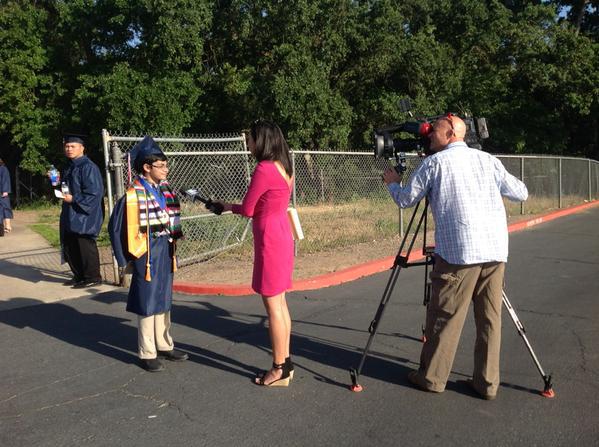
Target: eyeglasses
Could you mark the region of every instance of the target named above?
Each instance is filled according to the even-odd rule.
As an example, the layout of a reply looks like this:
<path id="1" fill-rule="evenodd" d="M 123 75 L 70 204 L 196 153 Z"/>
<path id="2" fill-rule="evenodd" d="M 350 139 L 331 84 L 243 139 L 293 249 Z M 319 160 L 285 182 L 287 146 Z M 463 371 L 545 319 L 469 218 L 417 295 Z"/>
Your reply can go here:
<path id="1" fill-rule="evenodd" d="M 157 169 L 164 170 L 168 169 L 168 165 L 166 164 L 154 165 L 156 164 L 151 164 L 152 167 Z"/>

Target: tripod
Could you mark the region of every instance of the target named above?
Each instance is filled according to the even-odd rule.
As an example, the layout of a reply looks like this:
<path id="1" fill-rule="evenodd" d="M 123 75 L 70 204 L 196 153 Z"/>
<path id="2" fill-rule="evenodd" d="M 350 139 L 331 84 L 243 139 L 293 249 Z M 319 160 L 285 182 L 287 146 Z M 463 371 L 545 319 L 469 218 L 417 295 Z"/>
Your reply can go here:
<path id="1" fill-rule="evenodd" d="M 386 306 L 390 298 L 402 268 L 417 266 L 425 266 L 425 283 L 423 304 L 428 307 L 432 290 L 432 285 L 428 278 L 428 270 L 430 265 L 434 264 L 434 247 L 426 245 L 428 199 L 425 199 L 425 203 L 410 241 L 405 256 L 401 254 L 407 241 L 421 202 L 417 204 L 411 217 L 393 265 L 391 274 L 387 283 L 378 308 L 374 317 L 370 324 L 368 331 L 370 335 L 357 368 L 350 368 L 351 385 L 349 390 L 360 393 L 364 388 L 357 382 L 359 378 L 371 345 L 375 337 Z M 550 398 L 555 396 L 550 376 L 545 373 L 531 345 L 526 336 L 524 328 L 505 293 L 502 289 L 502 300 L 515 326 L 518 333 L 522 338 L 544 382 L 544 389 L 539 393 L 543 396 Z M 422 254 L 425 259 L 419 262 L 409 262 L 412 249 L 421 228 L 423 232 L 423 245 Z M 422 329 L 423 334 L 422 341 L 427 342 L 424 334 L 425 328 L 423 324 Z"/>
<path id="2" fill-rule="evenodd" d="M 350 368 L 350 373 L 352 384 L 349 388 L 356 393 L 362 391 L 362 386 L 358 384 L 358 379 L 363 367 L 371 345 L 377 333 L 379 324 L 383 316 L 387 304 L 391 296 L 399 275 L 402 269 L 415 266 L 425 266 L 424 304 L 427 305 L 430 299 L 431 285 L 427 280 L 428 274 L 428 267 L 433 264 L 433 255 L 434 247 L 427 247 L 426 243 L 427 229 L 426 231 L 427 223 L 428 199 L 425 197 L 425 203 L 417 222 L 414 232 L 412 234 L 411 229 L 418 213 L 421 203 L 416 204 L 393 264 L 391 275 L 387 283 L 380 303 L 373 320 L 370 324 L 368 331 L 370 335 L 359 364 L 357 368 Z M 425 258 L 425 261 L 413 262 L 409 261 L 414 244 L 421 228 L 423 232 L 423 245 L 422 254 Z M 407 242 L 408 243 L 407 251 L 405 255 L 401 255 Z M 407 241 L 411 232 L 412 236 L 409 243 Z"/>

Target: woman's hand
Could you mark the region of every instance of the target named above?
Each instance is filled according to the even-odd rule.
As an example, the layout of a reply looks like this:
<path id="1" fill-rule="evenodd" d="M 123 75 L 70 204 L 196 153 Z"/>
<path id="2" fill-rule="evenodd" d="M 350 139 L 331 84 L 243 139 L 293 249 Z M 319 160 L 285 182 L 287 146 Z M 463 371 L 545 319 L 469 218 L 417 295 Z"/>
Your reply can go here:
<path id="1" fill-rule="evenodd" d="M 207 199 L 209 200 L 205 203 L 206 210 L 207 209 L 211 212 L 218 215 L 222 214 L 223 211 L 230 211 L 231 209 L 231 205 L 220 201 L 212 201 L 211 199 Z M 228 209 L 227 207 L 228 204 Z"/>

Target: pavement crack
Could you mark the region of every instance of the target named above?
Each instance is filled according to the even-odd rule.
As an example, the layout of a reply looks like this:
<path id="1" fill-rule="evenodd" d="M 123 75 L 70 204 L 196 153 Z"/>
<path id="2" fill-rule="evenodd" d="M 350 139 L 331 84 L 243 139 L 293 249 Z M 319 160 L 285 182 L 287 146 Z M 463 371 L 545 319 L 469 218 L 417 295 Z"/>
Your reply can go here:
<path id="1" fill-rule="evenodd" d="M 517 314 L 522 313 L 548 317 L 569 318 L 579 320 L 583 320 L 587 321 L 594 320 L 594 318 L 577 315 L 573 315 L 560 313 L 550 312 L 544 312 L 530 309 L 518 308 L 514 306 L 514 310 L 515 310 Z"/>
<path id="2" fill-rule="evenodd" d="M 29 414 L 39 413 L 44 411 L 62 407 L 85 401 L 121 391 L 122 389 L 126 387 L 137 378 L 133 377 L 123 385 L 101 392 L 95 393 L 56 403 L 39 407 L 24 411 L 18 414 L 4 417 L 0 417 L 0 420 L 17 419 Z M 58 383 L 67 379 L 62 379 L 52 383 Z M 7 399 L 4 402 L 18 396 L 12 396 L 11 398 Z M 78 374 L 70 378 L 80 375 Z M 32 390 L 27 391 L 31 392 Z"/>
<path id="3" fill-rule="evenodd" d="M 96 368 L 79 373 L 56 380 L 24 391 L 20 393 L 11 396 L 5 399 L 0 400 L 0 405 L 14 399 L 22 396 L 28 394 L 36 392 L 42 389 L 46 388 L 84 376 L 104 369 L 108 367 L 112 367 L 118 362 L 112 362 L 101 367 Z"/>
<path id="4" fill-rule="evenodd" d="M 138 399 L 143 399 L 153 403 L 157 404 L 157 408 L 160 409 L 168 407 L 173 408 L 181 415 L 191 422 L 196 422 L 196 420 L 183 410 L 180 405 L 172 401 L 167 400 L 158 398 L 154 395 L 149 395 L 131 392 L 126 389 L 126 385 L 118 390 L 123 394 L 128 397 Z"/>
<path id="5" fill-rule="evenodd" d="M 589 374 L 593 376 L 598 377 L 599 375 L 593 369 L 588 367 L 587 349 L 584 343 L 584 339 L 574 328 L 570 328 L 570 331 L 574 337 L 577 343 L 580 354 L 580 368 L 585 374 Z"/>

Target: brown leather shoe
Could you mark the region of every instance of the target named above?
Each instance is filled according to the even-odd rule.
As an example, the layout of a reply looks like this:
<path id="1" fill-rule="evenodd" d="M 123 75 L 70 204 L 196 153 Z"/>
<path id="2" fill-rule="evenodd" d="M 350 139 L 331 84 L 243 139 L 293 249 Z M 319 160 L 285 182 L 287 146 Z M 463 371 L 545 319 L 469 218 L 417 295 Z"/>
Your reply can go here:
<path id="1" fill-rule="evenodd" d="M 496 394 L 490 395 L 492 394 L 487 394 L 479 392 L 474 385 L 473 381 L 474 380 L 470 379 L 466 381 L 471 388 L 481 399 L 488 400 L 492 400 L 496 399 Z"/>
<path id="2" fill-rule="evenodd" d="M 407 377 L 410 383 L 412 384 L 419 389 L 423 391 L 435 393 L 440 393 L 443 391 L 438 391 L 427 388 L 420 380 L 419 378 L 418 371 L 411 371 L 408 375 Z"/>

